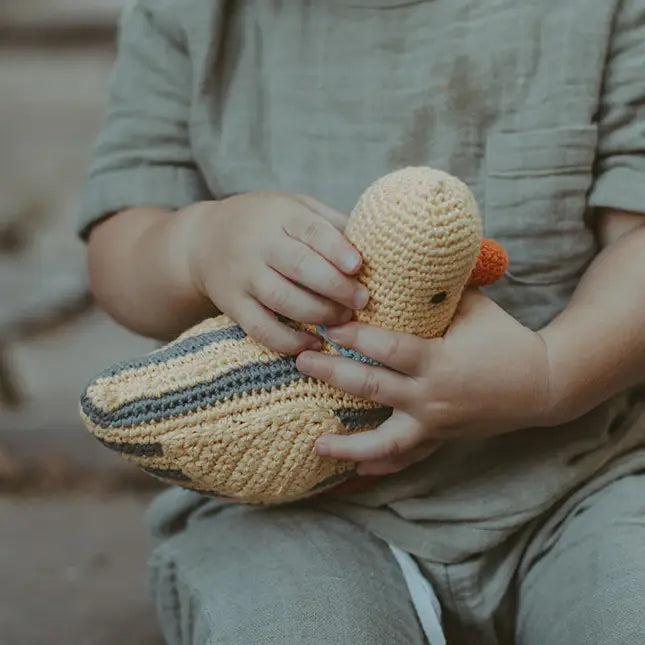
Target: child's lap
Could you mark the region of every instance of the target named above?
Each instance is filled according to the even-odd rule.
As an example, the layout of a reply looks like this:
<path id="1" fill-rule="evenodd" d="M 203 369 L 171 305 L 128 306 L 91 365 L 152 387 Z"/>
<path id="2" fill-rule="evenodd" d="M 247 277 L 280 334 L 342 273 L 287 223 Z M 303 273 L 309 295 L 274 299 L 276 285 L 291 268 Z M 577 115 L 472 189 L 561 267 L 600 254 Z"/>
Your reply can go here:
<path id="1" fill-rule="evenodd" d="M 634 473 L 613 481 L 566 509 L 566 515 L 555 513 L 534 536 L 526 553 L 518 575 L 516 640 L 519 645 L 539 645 L 543 643 L 574 645 L 601 643 L 605 645 L 627 645 L 645 643 L 645 498 L 645 473 Z"/>
<path id="2" fill-rule="evenodd" d="M 151 587 L 169 643 L 308 643 L 425 643 L 403 576 L 387 545 L 354 523 L 302 505 L 268 509 L 224 504 L 210 500 L 195 507 L 184 524 L 167 531 L 150 558 Z M 645 604 L 645 474 L 631 473 L 597 487 L 584 487 L 557 508 L 532 536 L 506 593 L 494 588 L 500 581 L 484 576 L 484 565 L 472 567 L 481 603 L 500 596 L 513 597 L 481 620 L 482 625 L 469 625 L 489 643 L 508 643 L 511 635 L 499 625 L 513 626 L 515 617 L 498 615 L 515 606 L 517 645 L 604 643 L 645 643 L 645 624 L 642 609 Z M 444 599 L 449 591 L 440 576 L 431 576 L 437 594 Z M 451 566 L 427 564 L 426 572 L 443 570 L 449 577 Z"/>
<path id="3" fill-rule="evenodd" d="M 373 645 L 399 643 L 422 644 L 426 642 L 418 622 L 400 569 L 387 545 L 358 526 L 324 512 L 297 506 L 269 509 L 209 503 L 199 508 L 181 531 L 159 543 L 149 562 L 150 588 L 156 602 L 164 634 L 171 645 L 204 645 L 208 643 L 271 644 L 369 643 Z"/>

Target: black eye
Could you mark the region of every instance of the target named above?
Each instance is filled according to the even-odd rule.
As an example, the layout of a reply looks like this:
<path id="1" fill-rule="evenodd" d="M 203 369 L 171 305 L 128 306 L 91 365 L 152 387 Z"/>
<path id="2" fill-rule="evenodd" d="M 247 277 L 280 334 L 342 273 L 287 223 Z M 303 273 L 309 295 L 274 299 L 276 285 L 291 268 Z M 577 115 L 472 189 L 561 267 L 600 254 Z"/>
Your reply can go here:
<path id="1" fill-rule="evenodd" d="M 431 303 L 436 304 L 443 302 L 446 299 L 447 295 L 445 291 L 444 291 L 434 294 L 431 298 Z"/>

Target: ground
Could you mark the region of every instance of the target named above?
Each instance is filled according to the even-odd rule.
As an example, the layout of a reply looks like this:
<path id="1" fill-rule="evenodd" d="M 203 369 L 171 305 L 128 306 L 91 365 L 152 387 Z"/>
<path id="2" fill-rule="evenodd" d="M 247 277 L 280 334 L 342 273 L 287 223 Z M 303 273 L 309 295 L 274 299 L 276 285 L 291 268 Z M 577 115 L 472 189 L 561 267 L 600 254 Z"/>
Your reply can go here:
<path id="1" fill-rule="evenodd" d="M 145 559 L 150 546 L 141 515 L 151 494 L 122 492 L 103 495 L 71 493 L 61 493 L 51 496 L 0 496 L 0 533 L 2 540 L 0 567 L 4 584 L 0 588 L 0 645 L 6 645 L 143 645 L 163 645 L 157 628 L 154 612 L 145 590 Z"/>
<path id="2" fill-rule="evenodd" d="M 144 585 L 145 560 L 149 547 L 141 516 L 147 499 L 152 495 L 151 483 L 89 437 L 78 416 L 78 399 L 88 378 L 117 360 L 149 351 L 155 344 L 124 331 L 91 305 L 85 266 L 85 249 L 75 234 L 83 182 L 92 145 L 105 109 L 108 74 L 113 60 L 116 17 L 125 0 L 0 0 L 0 285 L 0 581 L 0 645 L 161 645 Z"/>

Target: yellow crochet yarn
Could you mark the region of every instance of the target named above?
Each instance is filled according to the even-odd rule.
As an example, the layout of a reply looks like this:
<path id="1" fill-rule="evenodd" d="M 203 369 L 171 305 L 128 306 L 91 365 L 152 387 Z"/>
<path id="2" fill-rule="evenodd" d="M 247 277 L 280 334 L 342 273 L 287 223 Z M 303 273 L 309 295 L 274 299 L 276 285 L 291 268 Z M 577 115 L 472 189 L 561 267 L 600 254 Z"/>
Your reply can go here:
<path id="1" fill-rule="evenodd" d="M 392 411 L 345 393 L 297 371 L 294 358 L 277 354 L 251 340 L 233 320 L 221 316 L 202 322 L 165 347 L 146 356 L 115 365 L 90 382 L 81 400 L 81 415 L 89 430 L 103 443 L 158 478 L 208 494 L 229 497 L 242 502 L 276 503 L 299 499 L 333 486 L 351 475 L 355 464 L 317 456 L 313 442 L 323 434 L 355 432 L 378 426 Z M 362 194 L 348 221 L 346 235 L 364 257 L 359 280 L 369 288 L 371 298 L 366 308 L 355 313 L 356 320 L 426 337 L 441 336 L 450 323 L 463 290 L 476 265 L 482 243 L 481 223 L 473 196 L 465 184 L 442 171 L 426 168 L 406 168 L 379 179 Z M 323 351 L 336 354 L 343 350 L 324 341 Z M 316 333 L 316 326 L 301 325 Z"/>

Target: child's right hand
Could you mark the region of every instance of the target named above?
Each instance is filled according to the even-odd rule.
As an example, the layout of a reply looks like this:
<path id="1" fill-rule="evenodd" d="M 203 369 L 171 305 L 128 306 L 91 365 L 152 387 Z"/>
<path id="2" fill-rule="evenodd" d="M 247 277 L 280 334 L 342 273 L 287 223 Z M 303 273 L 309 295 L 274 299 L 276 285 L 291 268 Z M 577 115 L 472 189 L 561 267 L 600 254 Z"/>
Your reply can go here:
<path id="1" fill-rule="evenodd" d="M 238 195 L 219 202 L 208 202 L 195 205 L 191 239 L 189 246 L 191 276 L 198 291 L 211 300 L 220 311 L 236 321 L 256 341 L 277 352 L 294 355 L 305 349 L 320 347 L 316 337 L 305 332 L 300 332 L 279 321 L 274 312 L 299 322 L 329 325 L 342 323 L 350 320 L 352 310 L 364 307 L 370 294 L 354 277 L 360 267 L 360 255 L 343 234 L 347 216 L 327 207 L 310 197 L 283 193 L 265 192 Z"/>

